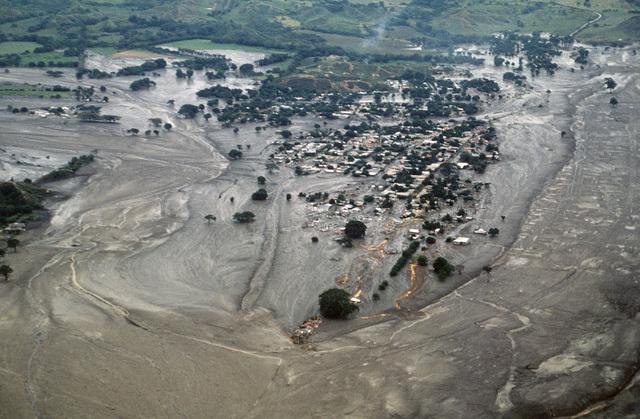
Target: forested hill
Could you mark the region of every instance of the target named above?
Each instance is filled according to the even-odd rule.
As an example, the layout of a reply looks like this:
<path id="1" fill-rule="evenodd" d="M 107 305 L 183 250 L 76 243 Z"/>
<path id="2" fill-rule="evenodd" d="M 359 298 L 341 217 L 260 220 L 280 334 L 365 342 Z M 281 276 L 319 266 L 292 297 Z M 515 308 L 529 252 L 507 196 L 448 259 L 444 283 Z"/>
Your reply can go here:
<path id="1" fill-rule="evenodd" d="M 213 41 L 292 50 L 298 50 L 325 45 L 372 53 L 405 48 L 409 45 L 423 45 L 427 47 L 447 47 L 456 43 L 480 40 L 498 31 L 547 32 L 566 36 L 591 20 L 598 19 L 575 36 L 580 40 L 602 43 L 628 42 L 640 39 L 640 5 L 638 0 L 511 0 L 388 0 L 382 1 L 360 0 L 92 0 L 0 0 L 0 56 L 22 53 L 21 65 L 40 60 L 47 62 L 72 62 L 87 48 L 107 47 L 121 49 L 142 48 L 177 40 L 199 38 Z"/>

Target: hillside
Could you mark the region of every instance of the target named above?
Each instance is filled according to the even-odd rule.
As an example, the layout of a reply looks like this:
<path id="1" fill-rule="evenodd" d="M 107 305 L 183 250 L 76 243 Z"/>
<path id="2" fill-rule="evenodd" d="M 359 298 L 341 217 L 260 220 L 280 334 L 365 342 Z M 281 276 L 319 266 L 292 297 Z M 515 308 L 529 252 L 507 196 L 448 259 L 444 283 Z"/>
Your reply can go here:
<path id="1" fill-rule="evenodd" d="M 640 6 L 636 0 L 562 0 L 558 1 L 496 0 L 388 0 L 384 1 L 356 0 L 175 0 L 112 0 L 99 2 L 78 0 L 26 1 L 0 0 L 0 9 L 4 11 L 0 24 L 0 66 L 19 65 L 42 66 L 50 65 L 75 66 L 86 48 L 113 48 L 121 50 L 147 47 L 166 42 L 198 38 L 221 42 L 263 47 L 298 50 L 320 45 L 340 46 L 348 50 L 367 53 L 403 49 L 411 45 L 422 45 L 427 49 L 433 47 L 447 47 L 455 43 L 481 40 L 495 32 L 508 30 L 522 32 L 542 31 L 568 36 L 590 20 L 599 19 L 575 35 L 579 40 L 600 43 L 632 42 L 639 38 L 637 22 Z"/>

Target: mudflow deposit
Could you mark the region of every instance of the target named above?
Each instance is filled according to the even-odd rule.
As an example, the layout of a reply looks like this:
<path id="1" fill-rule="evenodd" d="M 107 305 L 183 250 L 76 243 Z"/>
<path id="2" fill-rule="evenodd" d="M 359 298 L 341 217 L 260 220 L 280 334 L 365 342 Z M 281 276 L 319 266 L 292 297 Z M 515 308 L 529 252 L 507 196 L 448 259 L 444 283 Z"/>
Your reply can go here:
<path id="1" fill-rule="evenodd" d="M 470 68 L 474 76 L 498 79 L 505 95 L 478 115 L 496 127 L 502 159 L 477 179 L 490 185 L 475 211 L 473 225 L 499 226 L 502 234 L 494 240 L 474 236 L 471 246 L 456 247 L 439 240 L 437 249 L 456 265 L 465 265 L 443 285 L 425 268 L 413 264 L 396 277 L 378 302 L 371 298 L 381 278 L 386 278 L 412 222 L 388 228 L 385 217 L 370 218 L 366 238 L 347 250 L 333 240 L 337 234 L 309 226 L 309 207 L 297 194 L 316 190 L 366 192 L 371 180 L 326 174 L 296 176 L 290 167 L 267 171 L 264 165 L 277 137 L 273 130 L 258 132 L 248 123 L 235 133 L 213 121 L 208 124 L 176 117 L 177 107 L 194 100 L 196 91 L 208 86 L 202 77 L 177 81 L 171 70 L 159 70 L 154 90 L 130 92 L 131 76 L 102 80 L 111 98 L 102 111 L 123 117 L 119 124 L 91 124 L 72 119 L 5 112 L 6 105 L 36 107 L 52 104 L 44 99 L 0 98 L 1 180 L 37 178 L 78 155 L 94 152 L 97 158 L 74 178 L 47 185 L 67 198 L 49 200 L 50 221 L 21 235 L 21 248 L 5 257 L 14 270 L 10 282 L 0 285 L 0 416 L 7 418 L 56 417 L 218 417 L 222 418 L 309 417 L 616 417 L 640 415 L 640 319 L 637 315 L 640 292 L 640 58 L 625 48 L 608 50 L 590 47 L 591 66 L 572 74 L 568 53 L 559 58 L 561 69 L 552 77 L 543 75 L 531 81 L 532 90 L 502 86 L 501 75 L 492 64 Z M 361 299 L 359 315 L 349 321 L 325 321 L 306 345 L 294 345 L 289 336 L 300 323 L 318 313 L 318 294 L 338 284 Z M 124 131 L 159 117 L 174 127 L 160 136 L 130 136 Z M 11 69 L 0 81 L 41 83 L 43 70 Z M 88 67 L 112 70 L 138 61 L 90 56 Z M 250 200 L 258 176 L 266 175 L 269 200 L 257 203 Z M 247 225 L 232 222 L 234 212 L 255 211 L 256 221 Z M 54 82 L 64 86 L 91 85 L 68 72 Z M 313 129 L 316 119 L 294 118 L 292 133 Z M 603 83 L 606 76 L 617 80 L 615 108 Z M 229 77 L 224 84 L 247 89 L 252 80 Z M 244 158 L 229 162 L 226 155 L 242 143 Z M 240 54 L 238 64 L 256 59 Z M 203 219 L 208 213 L 217 216 L 212 224 Z M 328 123 L 342 128 L 346 120 Z"/>

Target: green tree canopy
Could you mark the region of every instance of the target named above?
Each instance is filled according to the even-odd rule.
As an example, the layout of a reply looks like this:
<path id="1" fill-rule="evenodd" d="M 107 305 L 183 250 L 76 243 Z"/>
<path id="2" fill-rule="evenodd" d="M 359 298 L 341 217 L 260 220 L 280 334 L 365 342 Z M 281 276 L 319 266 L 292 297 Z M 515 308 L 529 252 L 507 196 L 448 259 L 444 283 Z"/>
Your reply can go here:
<path id="1" fill-rule="evenodd" d="M 367 227 L 363 222 L 355 220 L 351 220 L 346 223 L 345 229 L 345 235 L 351 239 L 358 239 L 363 237 L 366 233 Z"/>
<path id="2" fill-rule="evenodd" d="M 324 317 L 332 319 L 345 319 L 352 313 L 356 312 L 359 310 L 358 306 L 352 303 L 350 294 L 344 290 L 336 288 L 332 288 L 323 292 L 319 297 L 320 312 Z"/>

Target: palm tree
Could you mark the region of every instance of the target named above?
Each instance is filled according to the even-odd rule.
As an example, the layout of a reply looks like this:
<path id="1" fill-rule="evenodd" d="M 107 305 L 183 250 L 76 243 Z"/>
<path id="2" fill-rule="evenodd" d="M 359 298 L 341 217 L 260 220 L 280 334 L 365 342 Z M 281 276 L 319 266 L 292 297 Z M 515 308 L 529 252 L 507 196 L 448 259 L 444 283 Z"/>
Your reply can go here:
<path id="1" fill-rule="evenodd" d="M 0 265 L 0 275 L 2 275 L 5 279 L 5 280 L 7 283 L 9 279 L 9 275 L 13 272 L 13 270 L 10 266 L 6 265 L 2 265 L 1 267 Z"/>

